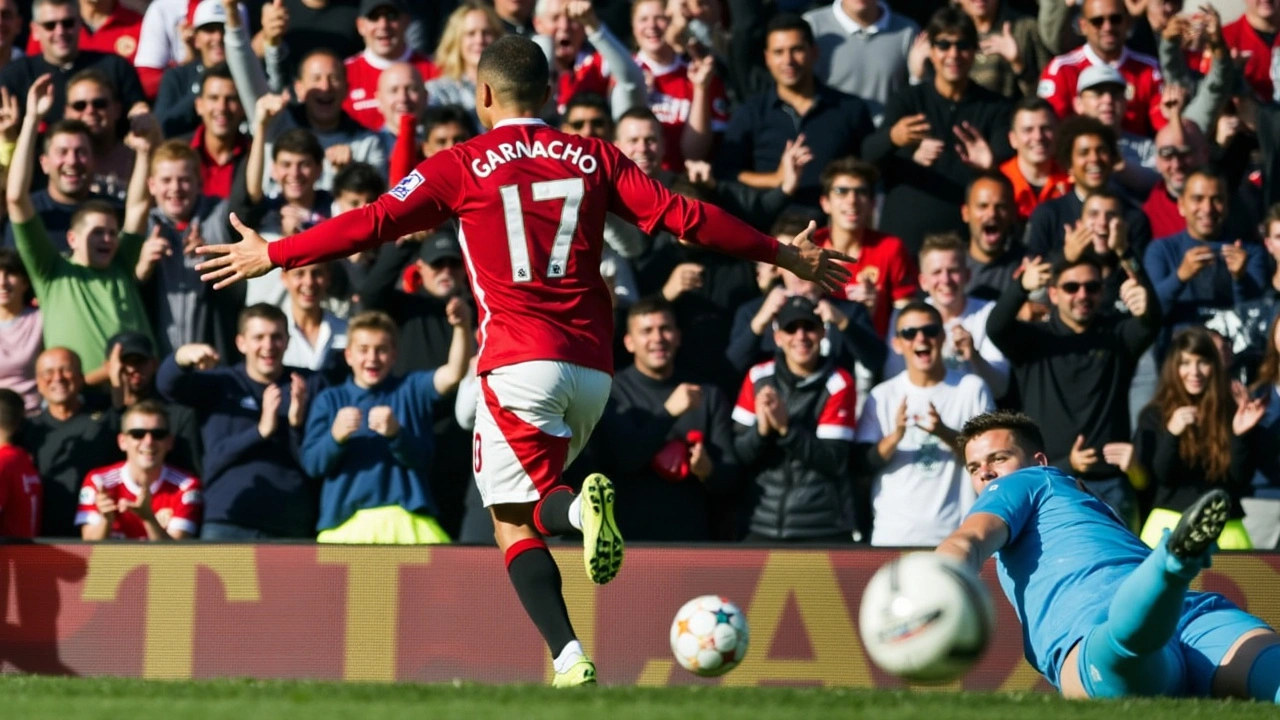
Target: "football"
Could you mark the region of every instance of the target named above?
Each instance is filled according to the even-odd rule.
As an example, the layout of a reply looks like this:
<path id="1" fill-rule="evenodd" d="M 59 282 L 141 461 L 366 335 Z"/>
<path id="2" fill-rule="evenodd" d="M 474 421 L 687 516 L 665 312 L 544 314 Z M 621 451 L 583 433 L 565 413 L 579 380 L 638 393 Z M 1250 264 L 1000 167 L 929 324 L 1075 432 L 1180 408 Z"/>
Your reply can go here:
<path id="1" fill-rule="evenodd" d="M 932 552 L 919 552 L 901 556 L 880 568 L 865 588 L 860 606 L 859 631 L 868 655 L 885 672 L 909 681 L 925 683 L 951 681 L 964 674 L 980 659 L 993 634 L 995 615 L 991 597 L 982 581 L 970 570 L 959 563 Z"/>
<path id="2" fill-rule="evenodd" d="M 687 670 L 699 676 L 712 677 L 724 674 L 736 667 L 746 655 L 749 643 L 749 631 L 745 616 L 737 606 L 726 598 L 714 595 L 705 595 L 690 600 L 679 609 L 672 623 L 670 634 L 672 651 L 678 663 Z"/>

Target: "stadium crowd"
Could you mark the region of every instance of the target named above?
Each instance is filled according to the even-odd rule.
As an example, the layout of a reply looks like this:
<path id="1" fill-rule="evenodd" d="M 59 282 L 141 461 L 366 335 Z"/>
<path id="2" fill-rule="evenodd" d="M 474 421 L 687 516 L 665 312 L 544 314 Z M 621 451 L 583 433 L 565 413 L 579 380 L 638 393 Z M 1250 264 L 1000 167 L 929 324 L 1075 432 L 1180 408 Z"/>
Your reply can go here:
<path id="1" fill-rule="evenodd" d="M 195 247 L 236 240 L 230 214 L 274 241 L 404 188 L 416 163 L 478 134 L 474 76 L 481 51 L 505 32 L 533 36 L 549 55 L 554 81 L 544 119 L 567 132 L 610 139 L 644 172 L 679 194 L 712 202 L 785 241 L 818 220 L 818 240 L 857 259 L 850 283 L 834 295 L 771 266 L 756 267 L 611 217 L 600 272 L 615 298 L 616 372 L 609 409 L 567 480 L 602 471 L 617 485 L 619 522 L 631 541 L 727 541 L 934 546 L 952 532 L 975 499 L 954 442 L 965 421 L 994 407 L 1022 409 L 1044 427 L 1049 457 L 1153 543 L 1207 487 L 1225 487 L 1236 501 L 1224 548 L 1275 548 L 1280 540 L 1280 269 L 1280 77 L 1280 11 L 1275 0 L 1245 0 L 1245 16 L 1225 25 L 1215 10 L 1171 0 L 957 0 L 953 3 L 858 0 L 268 0 L 0 0 L 0 165 L 5 169 L 5 237 L 0 268 L 0 536 L 379 542 L 379 528 L 410 520 L 418 542 L 493 543 L 493 526 L 472 483 L 475 308 L 456 227 L 449 224 L 337 262 L 288 270 L 216 291 L 199 277 Z"/>

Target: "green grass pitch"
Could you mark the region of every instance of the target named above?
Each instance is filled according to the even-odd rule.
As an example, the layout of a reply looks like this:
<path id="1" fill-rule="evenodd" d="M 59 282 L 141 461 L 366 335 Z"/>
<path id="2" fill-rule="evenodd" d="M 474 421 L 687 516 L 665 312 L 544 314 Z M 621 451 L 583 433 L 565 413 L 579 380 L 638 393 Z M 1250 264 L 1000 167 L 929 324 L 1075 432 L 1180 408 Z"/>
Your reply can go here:
<path id="1" fill-rule="evenodd" d="M 770 718 L 812 720 L 839 717 L 882 720 L 921 718 L 926 720 L 975 719 L 1086 720 L 1236 718 L 1277 719 L 1277 707 L 1267 704 L 1197 700 L 1141 700 L 1070 702 L 1045 694 L 988 694 L 937 692 L 898 692 L 844 689 L 762 689 L 598 687 L 567 691 L 525 686 L 447 685 L 367 685 L 334 683 L 238 681 L 172 682 L 113 679 L 55 678 L 9 675 L 0 677 L 0 716 L 17 720 L 195 720 L 212 719 L 245 720 L 328 719 L 403 720 L 410 718 L 533 720 L 673 720 Z"/>

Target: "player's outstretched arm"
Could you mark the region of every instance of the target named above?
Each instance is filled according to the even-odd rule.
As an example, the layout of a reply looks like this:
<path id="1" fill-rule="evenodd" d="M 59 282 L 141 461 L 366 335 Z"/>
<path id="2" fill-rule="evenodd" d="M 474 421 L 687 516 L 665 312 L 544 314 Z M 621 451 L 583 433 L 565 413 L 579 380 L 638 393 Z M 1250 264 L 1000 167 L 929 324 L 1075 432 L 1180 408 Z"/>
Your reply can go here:
<path id="1" fill-rule="evenodd" d="M 1009 541 L 1009 529 L 1004 520 L 995 514 L 983 512 L 970 514 L 953 533 L 937 547 L 936 553 L 958 560 L 976 572 L 980 572 L 984 562 Z"/>
<path id="2" fill-rule="evenodd" d="M 849 269 L 840 262 L 854 263 L 854 258 L 838 251 L 822 248 L 813 243 L 811 238 L 816 229 L 816 224 L 812 220 L 806 229 L 795 236 L 790 244 L 779 244 L 777 257 L 775 264 L 806 280 L 817 283 L 829 292 L 835 291 L 841 288 L 851 276 Z"/>
<path id="3" fill-rule="evenodd" d="M 231 225 L 242 235 L 242 240 L 236 243 L 217 245 L 207 245 L 196 248 L 196 253 L 212 257 L 196 266 L 196 270 L 201 273 L 201 280 L 205 282 L 215 282 L 214 289 L 222 289 L 239 281 L 262 276 L 271 270 L 273 265 L 268 252 L 268 244 L 257 232 L 244 225 L 233 212 L 230 216 Z"/>

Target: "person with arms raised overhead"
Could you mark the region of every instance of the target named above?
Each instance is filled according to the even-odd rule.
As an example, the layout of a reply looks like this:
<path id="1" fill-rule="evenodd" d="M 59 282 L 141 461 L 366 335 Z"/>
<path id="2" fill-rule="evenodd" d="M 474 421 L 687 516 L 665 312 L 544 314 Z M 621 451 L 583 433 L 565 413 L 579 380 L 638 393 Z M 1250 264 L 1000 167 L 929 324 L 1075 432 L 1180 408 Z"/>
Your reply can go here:
<path id="1" fill-rule="evenodd" d="M 478 367 L 481 389 L 475 429 L 475 473 L 518 595 L 555 656 L 557 687 L 595 683 L 595 670 L 575 637 L 560 591 L 560 574 L 542 538 L 581 530 L 585 538 L 585 565 L 592 580 L 601 584 L 614 578 L 622 561 L 622 539 L 613 520 L 613 486 L 601 475 L 588 476 L 579 497 L 560 484 L 562 470 L 578 454 L 604 409 L 611 385 L 613 312 L 608 288 L 599 273 L 606 210 L 639 224 L 647 233 L 662 228 L 679 237 L 751 260 L 772 262 L 829 288 L 842 283 L 848 273 L 833 260 L 850 258 L 815 246 L 807 229 L 787 247 L 716 208 L 668 193 L 607 142 L 565 134 L 536 119 L 549 95 L 549 70 L 543 52 L 530 40 L 508 35 L 484 50 L 478 69 L 476 110 L 489 133 L 433 155 L 373 204 L 341 215 L 312 230 L 269 244 L 233 217 L 244 239 L 237 244 L 205 246 L 204 278 L 221 286 L 264 274 L 274 266 L 294 267 L 340 257 L 459 217 L 459 236 L 480 316 Z"/>

